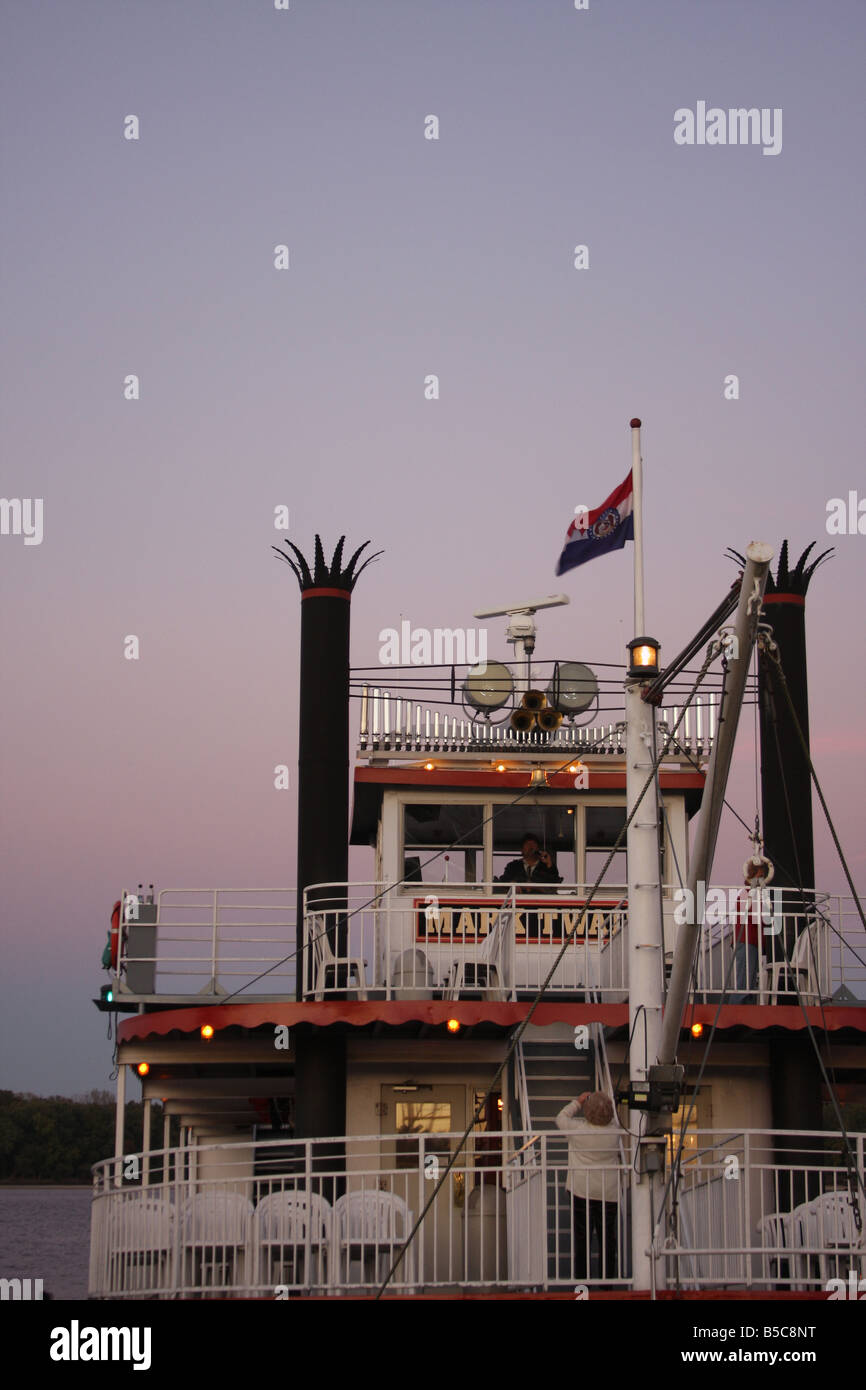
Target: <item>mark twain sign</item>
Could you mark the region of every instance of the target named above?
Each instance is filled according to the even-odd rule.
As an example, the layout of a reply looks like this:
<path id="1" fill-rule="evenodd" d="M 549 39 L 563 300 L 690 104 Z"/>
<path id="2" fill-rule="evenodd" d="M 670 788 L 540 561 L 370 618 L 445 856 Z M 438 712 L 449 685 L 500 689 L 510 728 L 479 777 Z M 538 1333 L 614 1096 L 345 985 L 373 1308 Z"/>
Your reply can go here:
<path id="1" fill-rule="evenodd" d="M 606 942 L 619 930 L 626 911 L 625 902 L 595 901 L 581 922 L 584 904 L 581 900 L 546 899 L 539 897 L 529 902 L 518 902 L 514 917 L 514 934 L 516 944 L 561 944 L 571 931 L 573 941 Z M 474 899 L 442 898 L 429 893 L 424 899 L 414 899 L 417 941 L 431 944 L 451 942 L 480 942 L 488 935 L 502 908 L 502 899 Z"/>

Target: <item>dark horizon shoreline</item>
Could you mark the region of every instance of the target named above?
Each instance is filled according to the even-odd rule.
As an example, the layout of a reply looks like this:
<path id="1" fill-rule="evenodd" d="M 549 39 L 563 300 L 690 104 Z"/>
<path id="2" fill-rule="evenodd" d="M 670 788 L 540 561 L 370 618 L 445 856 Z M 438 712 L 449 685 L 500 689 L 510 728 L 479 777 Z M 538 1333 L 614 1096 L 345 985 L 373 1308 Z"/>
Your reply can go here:
<path id="1" fill-rule="evenodd" d="M 77 1189 L 81 1188 L 86 1189 L 92 1186 L 91 1181 L 67 1182 L 54 1182 L 35 1179 L 11 1179 L 0 1179 L 0 1188 L 28 1188 Z"/>

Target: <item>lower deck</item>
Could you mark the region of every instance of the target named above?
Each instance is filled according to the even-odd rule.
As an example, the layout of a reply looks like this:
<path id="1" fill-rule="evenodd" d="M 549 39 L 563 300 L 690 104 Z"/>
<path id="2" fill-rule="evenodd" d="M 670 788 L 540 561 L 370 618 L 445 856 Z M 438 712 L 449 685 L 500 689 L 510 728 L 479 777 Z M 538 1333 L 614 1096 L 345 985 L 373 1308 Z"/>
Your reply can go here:
<path id="1" fill-rule="evenodd" d="M 295 1138 L 295 1027 L 250 1018 L 250 1004 L 139 1015 L 120 1025 L 121 1116 L 126 1074 L 144 1065 L 145 1135 L 143 1150 L 128 1154 L 120 1123 L 115 1153 L 95 1169 L 90 1295 L 105 1298 L 459 1297 L 564 1297 L 729 1292 L 829 1298 L 834 1284 L 866 1276 L 862 1181 L 866 1135 L 857 1132 L 849 1164 L 835 1120 L 821 1113 L 819 1075 L 808 1037 L 768 1027 L 773 1011 L 751 1006 L 725 1010 L 705 1067 L 702 1041 L 684 1042 L 685 1088 L 664 1153 L 664 1172 L 653 1179 L 653 1289 L 632 1274 L 631 1251 L 637 1138 L 623 1131 L 616 1160 L 595 1168 L 593 1185 L 575 1191 L 567 1135 L 556 1126 L 557 1115 L 577 1094 L 598 1089 L 620 1095 L 628 1072 L 628 1020 L 623 1006 L 541 1005 L 512 1051 L 513 1032 L 527 1010 L 515 1003 L 335 1003 L 285 1006 L 286 1010 L 354 1015 L 355 1027 L 331 1018 L 319 1036 L 342 1041 L 346 1088 L 332 1139 Z M 822 1048 L 844 1099 L 864 1100 L 862 1052 L 852 1010 L 825 1010 Z M 812 1084 L 818 1101 L 814 1129 L 774 1128 L 772 1077 L 780 1051 L 798 1090 Z M 198 1028 L 198 1013 L 221 1024 L 207 1042 Z M 585 1015 L 614 1009 L 624 1017 L 593 1022 Z M 151 1145 L 161 1109 L 162 1145 Z M 369 1009 L 392 1017 L 367 1020 Z"/>
<path id="2" fill-rule="evenodd" d="M 394 1134 L 311 1141 L 270 1140 L 251 1144 L 188 1145 L 99 1164 L 95 1177 L 90 1280 L 90 1295 L 99 1298 L 268 1298 L 314 1297 L 563 1295 L 571 1298 L 636 1292 L 631 1275 L 631 1144 L 625 1140 L 620 1162 L 595 1171 L 603 1197 L 570 1192 L 568 1138 L 556 1132 L 484 1131 L 459 1148 L 461 1135 L 435 1130 L 414 1134 L 411 1114 Z M 659 1217 L 652 1240 L 655 1292 L 830 1295 L 866 1274 L 862 1195 L 849 1180 L 838 1133 L 695 1131 L 676 1174 L 670 1160 L 656 1183 Z M 861 1175 L 866 1134 L 851 1137 Z"/>

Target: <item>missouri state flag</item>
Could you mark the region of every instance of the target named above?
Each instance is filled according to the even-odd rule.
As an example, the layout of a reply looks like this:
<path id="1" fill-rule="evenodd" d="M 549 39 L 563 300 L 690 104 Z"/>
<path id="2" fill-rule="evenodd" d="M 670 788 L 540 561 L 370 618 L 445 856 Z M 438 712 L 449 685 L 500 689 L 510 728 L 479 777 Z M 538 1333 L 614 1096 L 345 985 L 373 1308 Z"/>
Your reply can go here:
<path id="1" fill-rule="evenodd" d="M 564 546 L 555 571 L 559 575 L 596 557 L 623 548 L 627 540 L 634 540 L 633 493 L 633 480 L 631 470 L 623 483 L 596 509 L 576 515 L 568 529 Z"/>

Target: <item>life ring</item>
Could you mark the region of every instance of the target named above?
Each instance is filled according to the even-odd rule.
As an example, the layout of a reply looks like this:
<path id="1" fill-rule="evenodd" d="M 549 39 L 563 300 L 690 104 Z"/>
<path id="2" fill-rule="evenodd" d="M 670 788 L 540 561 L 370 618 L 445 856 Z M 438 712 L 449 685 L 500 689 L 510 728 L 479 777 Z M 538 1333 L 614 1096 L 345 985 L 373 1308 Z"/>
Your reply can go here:
<path id="1" fill-rule="evenodd" d="M 109 938 L 110 969 L 116 974 L 120 951 L 121 927 L 121 900 L 117 900 L 112 910 Z"/>
<path id="2" fill-rule="evenodd" d="M 762 854 L 756 853 L 747 860 L 743 866 L 744 879 L 750 886 L 754 887 L 760 884 L 765 887 L 771 882 L 774 876 L 774 865 Z M 762 867 L 766 871 L 761 879 L 755 874 L 754 869 Z"/>

